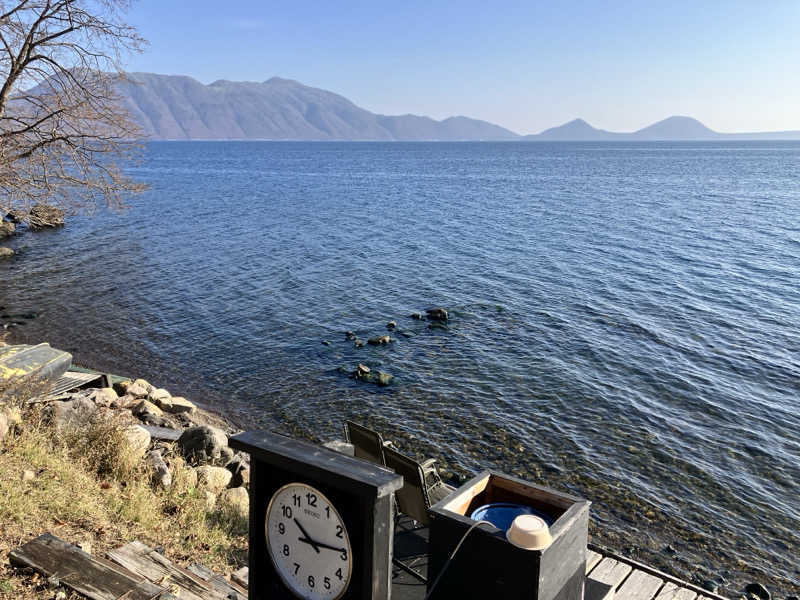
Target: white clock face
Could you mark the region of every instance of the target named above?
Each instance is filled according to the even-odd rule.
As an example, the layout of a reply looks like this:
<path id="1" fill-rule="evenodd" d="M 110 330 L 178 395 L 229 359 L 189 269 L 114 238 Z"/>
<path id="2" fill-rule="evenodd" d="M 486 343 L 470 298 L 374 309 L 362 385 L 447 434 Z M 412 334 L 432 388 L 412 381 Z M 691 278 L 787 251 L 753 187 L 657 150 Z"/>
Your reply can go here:
<path id="1" fill-rule="evenodd" d="M 265 526 L 268 552 L 276 570 L 286 586 L 298 597 L 311 600 L 324 599 L 335 600 L 341 597 L 349 585 L 352 569 L 352 552 L 347 530 L 337 510 L 323 494 L 313 487 L 302 483 L 290 483 L 277 490 L 272 497 L 267 509 Z"/>

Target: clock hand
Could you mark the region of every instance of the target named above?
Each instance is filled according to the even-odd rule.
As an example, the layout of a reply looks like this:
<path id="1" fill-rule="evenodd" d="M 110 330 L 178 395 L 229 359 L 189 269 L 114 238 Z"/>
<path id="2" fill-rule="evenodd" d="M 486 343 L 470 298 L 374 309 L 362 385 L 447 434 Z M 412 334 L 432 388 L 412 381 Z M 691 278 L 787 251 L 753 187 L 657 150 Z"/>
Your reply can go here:
<path id="1" fill-rule="evenodd" d="M 337 551 L 338 552 L 344 552 L 346 549 L 342 547 L 337 548 L 337 547 L 320 542 L 315 542 L 316 546 L 321 547 L 319 548 L 324 548 Z"/>
<path id="2" fill-rule="evenodd" d="M 298 538 L 299 541 L 311 545 L 317 553 L 321 553 L 318 544 L 318 543 L 311 539 L 310 535 L 308 533 L 299 521 L 294 517 L 294 521 L 300 530 L 304 537 Z"/>

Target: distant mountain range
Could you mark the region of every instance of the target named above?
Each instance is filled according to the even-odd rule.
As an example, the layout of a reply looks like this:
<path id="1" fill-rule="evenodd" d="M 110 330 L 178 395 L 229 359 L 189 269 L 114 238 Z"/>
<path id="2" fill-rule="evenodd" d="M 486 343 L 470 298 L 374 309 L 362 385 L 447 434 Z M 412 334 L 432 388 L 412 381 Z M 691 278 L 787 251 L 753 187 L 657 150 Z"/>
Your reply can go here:
<path id="1" fill-rule="evenodd" d="M 671 117 L 633 133 L 616 133 L 597 129 L 578 119 L 535 135 L 522 136 L 492 123 L 460 116 L 437 121 L 428 117 L 412 115 L 390 116 L 371 113 L 338 94 L 306 86 L 296 81 L 274 77 L 262 83 L 219 80 L 207 86 L 187 76 L 172 76 L 147 73 L 131 73 L 132 82 L 119 86 L 124 103 L 149 137 L 156 140 L 240 140 L 247 139 L 282 140 L 441 141 L 520 141 L 711 140 L 800 139 L 800 131 L 738 134 L 716 133 L 690 117 Z"/>

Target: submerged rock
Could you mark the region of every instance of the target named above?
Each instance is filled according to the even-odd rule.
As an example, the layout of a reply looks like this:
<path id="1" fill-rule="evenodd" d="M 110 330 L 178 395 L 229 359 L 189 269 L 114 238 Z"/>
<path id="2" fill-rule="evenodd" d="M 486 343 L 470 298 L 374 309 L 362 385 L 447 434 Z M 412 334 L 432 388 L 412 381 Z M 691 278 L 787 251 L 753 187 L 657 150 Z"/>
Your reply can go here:
<path id="1" fill-rule="evenodd" d="M 771 600 L 771 594 L 762 584 L 758 583 L 749 583 L 745 588 L 745 592 L 749 598 L 755 598 L 759 600 Z"/>
<path id="2" fill-rule="evenodd" d="M 374 371 L 365 365 L 359 364 L 356 369 L 356 370 L 351 373 L 350 377 L 356 380 L 375 384 L 379 386 L 389 386 L 394 378 L 391 374 L 378 371 Z"/>
<path id="3" fill-rule="evenodd" d="M 425 320 L 425 317 L 420 313 L 412 313 L 410 316 L 410 318 L 418 320 Z"/>
<path id="4" fill-rule="evenodd" d="M 349 330 L 345 332 L 345 339 L 348 340 L 355 340 L 356 336 L 355 332 Z"/>
<path id="5" fill-rule="evenodd" d="M 49 205 L 37 203 L 32 207 L 28 216 L 30 227 L 36 229 L 58 227 L 64 225 L 64 211 L 57 207 Z"/>
<path id="6" fill-rule="evenodd" d="M 368 339 L 367 343 L 371 345 L 385 345 L 390 343 L 394 340 L 388 335 L 384 335 L 382 336 L 378 336 Z"/>
<path id="7" fill-rule="evenodd" d="M 356 339 L 354 342 L 355 349 L 356 348 L 361 348 L 365 346 L 366 344 L 367 343 L 362 340 Z"/>
<path id="8" fill-rule="evenodd" d="M 427 309 L 426 313 L 429 318 L 434 320 L 445 321 L 449 320 L 449 315 L 447 310 L 440 307 L 431 309 Z"/>
<path id="9" fill-rule="evenodd" d="M 0 221 L 0 239 L 11 236 L 15 233 L 16 227 L 14 223 L 10 222 L 6 222 Z"/>
<path id="10" fill-rule="evenodd" d="M 394 321 L 389 321 L 387 324 L 387 329 L 392 330 L 393 330 L 397 327 L 397 323 Z"/>
<path id="11" fill-rule="evenodd" d="M 10 248 L 4 247 L 0 247 L 0 259 L 9 258 L 15 255 L 14 251 Z"/>

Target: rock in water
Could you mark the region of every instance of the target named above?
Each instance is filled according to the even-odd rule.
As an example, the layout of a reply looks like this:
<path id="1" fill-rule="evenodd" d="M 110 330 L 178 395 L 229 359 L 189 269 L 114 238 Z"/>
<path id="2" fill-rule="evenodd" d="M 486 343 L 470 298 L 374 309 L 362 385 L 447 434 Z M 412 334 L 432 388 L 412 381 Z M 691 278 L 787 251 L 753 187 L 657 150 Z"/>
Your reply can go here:
<path id="1" fill-rule="evenodd" d="M 14 223 L 8 222 L 0 221 L 0 239 L 13 235 L 16 229 Z"/>
<path id="2" fill-rule="evenodd" d="M 355 332 L 349 330 L 345 332 L 345 339 L 348 340 L 354 340 L 356 339 L 356 335 Z"/>
<path id="3" fill-rule="evenodd" d="M 382 372 L 378 372 L 376 377 L 375 383 L 380 386 L 386 386 L 390 385 L 394 377 L 390 374 Z"/>
<path id="4" fill-rule="evenodd" d="M 394 321 L 389 321 L 387 324 L 387 329 L 392 330 L 393 330 L 397 327 L 397 323 Z"/>
<path id="5" fill-rule="evenodd" d="M 445 321 L 449 320 L 449 315 L 447 310 L 438 306 L 437 308 L 429 309 L 425 310 L 428 317 L 434 320 Z"/>
<path id="6" fill-rule="evenodd" d="M 15 254 L 13 250 L 9 248 L 5 247 L 0 247 L 0 259 L 9 258 L 13 256 Z"/>
<path id="7" fill-rule="evenodd" d="M 182 433 L 176 444 L 181 453 L 191 462 L 195 463 L 208 462 L 220 458 L 222 452 L 222 448 L 227 446 L 227 435 L 222 431 L 216 428 L 206 425 L 202 425 L 187 429 Z"/>
<path id="8" fill-rule="evenodd" d="M 388 335 L 384 335 L 382 336 L 378 336 L 368 339 L 368 343 L 371 345 L 383 345 L 388 344 L 394 340 Z"/>
<path id="9" fill-rule="evenodd" d="M 758 583 L 749 583 L 745 588 L 745 593 L 749 596 L 747 597 L 756 598 L 760 600 L 771 600 L 771 594 L 762 584 Z"/>
<path id="10" fill-rule="evenodd" d="M 37 229 L 64 226 L 64 211 L 54 206 L 36 203 L 31 209 L 29 215 L 29 223 L 32 229 Z"/>

